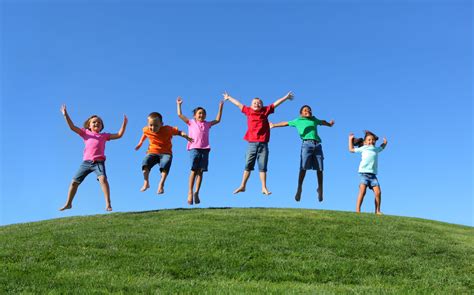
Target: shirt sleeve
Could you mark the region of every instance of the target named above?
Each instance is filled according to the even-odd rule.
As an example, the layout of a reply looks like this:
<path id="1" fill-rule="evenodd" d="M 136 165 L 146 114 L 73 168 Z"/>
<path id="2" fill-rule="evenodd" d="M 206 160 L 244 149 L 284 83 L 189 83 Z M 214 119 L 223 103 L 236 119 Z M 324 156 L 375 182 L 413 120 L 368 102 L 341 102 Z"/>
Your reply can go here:
<path id="1" fill-rule="evenodd" d="M 361 153 L 363 151 L 363 147 L 358 148 L 360 147 L 355 147 L 354 150 L 355 153 Z"/>
<path id="2" fill-rule="evenodd" d="M 178 135 L 179 135 L 179 131 L 178 127 L 174 126 L 175 127 L 168 126 L 170 129 L 171 134 L 175 136 Z"/>
<path id="3" fill-rule="evenodd" d="M 245 115 L 249 115 L 250 111 L 250 108 L 249 107 L 244 105 L 241 110 L 241 112 L 245 114 Z"/>
<path id="4" fill-rule="evenodd" d="M 296 124 L 298 123 L 296 123 L 298 119 L 293 119 L 295 120 L 288 121 L 288 125 L 294 127 L 296 127 Z"/>
<path id="5" fill-rule="evenodd" d="M 266 112 L 267 115 L 274 113 L 275 108 L 274 104 L 272 104 L 268 106 Z"/>
<path id="6" fill-rule="evenodd" d="M 377 146 L 375 150 L 378 154 L 379 153 L 384 150 L 384 147 L 380 146 L 378 148 Z"/>
<path id="7" fill-rule="evenodd" d="M 111 134 L 109 133 L 104 133 L 104 137 L 106 141 L 110 141 Z"/>
<path id="8" fill-rule="evenodd" d="M 80 128 L 79 136 L 83 138 L 84 138 L 84 137 L 86 134 L 86 129 L 84 128 Z"/>
<path id="9" fill-rule="evenodd" d="M 317 118 L 313 116 L 313 120 L 314 120 L 316 125 L 322 125 L 322 121 Z"/>

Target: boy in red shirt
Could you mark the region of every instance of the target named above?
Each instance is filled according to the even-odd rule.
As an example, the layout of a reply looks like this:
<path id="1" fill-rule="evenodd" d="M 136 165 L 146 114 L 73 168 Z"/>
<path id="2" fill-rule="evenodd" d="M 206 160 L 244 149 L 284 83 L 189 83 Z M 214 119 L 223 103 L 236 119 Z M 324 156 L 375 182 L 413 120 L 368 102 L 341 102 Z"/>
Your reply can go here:
<path id="1" fill-rule="evenodd" d="M 292 92 L 288 92 L 285 96 L 279 99 L 269 106 L 263 106 L 263 101 L 259 98 L 254 98 L 251 103 L 250 107 L 243 105 L 237 100 L 226 92 L 223 94 L 224 100 L 228 100 L 239 108 L 247 117 L 247 124 L 248 128 L 244 138 L 249 143 L 246 155 L 246 163 L 241 184 L 233 193 L 235 194 L 246 191 L 246 184 L 251 172 L 254 168 L 256 160 L 258 163 L 260 174 L 260 178 L 262 185 L 262 194 L 269 195 L 271 194 L 266 185 L 266 175 L 268 159 L 268 144 L 270 137 L 270 130 L 268 116 L 273 113 L 275 108 L 285 101 L 293 99 L 294 96 Z"/>
<path id="2" fill-rule="evenodd" d="M 161 113 L 153 112 L 149 114 L 147 121 L 147 126 L 143 128 L 143 134 L 141 137 L 139 142 L 135 148 L 136 151 L 141 147 L 145 139 L 148 138 L 149 142 L 147 153 L 142 163 L 142 170 L 144 177 L 144 183 L 140 191 L 145 191 L 150 187 L 149 182 L 149 174 L 152 167 L 159 163 L 160 168 L 161 178 L 158 187 L 157 194 L 164 194 L 164 185 L 172 163 L 172 143 L 171 141 L 172 137 L 178 135 L 186 139 L 191 142 L 194 140 L 184 132 L 177 129 L 179 128 L 163 125 Z"/>

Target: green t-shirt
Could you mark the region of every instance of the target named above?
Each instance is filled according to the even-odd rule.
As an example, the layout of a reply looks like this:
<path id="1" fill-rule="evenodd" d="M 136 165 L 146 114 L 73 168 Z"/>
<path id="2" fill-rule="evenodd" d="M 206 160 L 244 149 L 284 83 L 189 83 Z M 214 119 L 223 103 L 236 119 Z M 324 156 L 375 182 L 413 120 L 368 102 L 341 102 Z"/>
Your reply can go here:
<path id="1" fill-rule="evenodd" d="M 296 127 L 299 134 L 302 140 L 306 140 L 308 139 L 312 140 L 316 140 L 321 143 L 321 139 L 318 135 L 317 129 L 317 125 L 321 125 L 322 121 L 313 116 L 313 117 L 308 118 L 304 117 L 299 117 L 293 120 L 288 122 L 288 125 L 291 126 Z"/>

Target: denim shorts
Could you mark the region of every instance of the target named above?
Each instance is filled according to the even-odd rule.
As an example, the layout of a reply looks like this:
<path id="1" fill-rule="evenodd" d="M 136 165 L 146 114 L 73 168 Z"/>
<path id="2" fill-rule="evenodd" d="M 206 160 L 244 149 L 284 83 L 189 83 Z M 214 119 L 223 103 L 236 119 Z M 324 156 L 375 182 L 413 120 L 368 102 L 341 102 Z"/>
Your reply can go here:
<path id="1" fill-rule="evenodd" d="M 323 163 L 324 158 L 322 149 L 322 145 L 318 142 L 314 140 L 303 140 L 301 148 L 300 163 L 300 170 L 312 170 L 323 171 L 324 168 Z"/>
<path id="2" fill-rule="evenodd" d="M 246 161 L 245 170 L 250 171 L 254 170 L 255 163 L 257 160 L 260 173 L 261 172 L 267 172 L 268 155 L 269 157 L 268 143 L 260 142 L 249 142 L 249 143 L 246 155 Z"/>
<path id="3" fill-rule="evenodd" d="M 142 170 L 146 167 L 150 170 L 157 164 L 159 164 L 160 168 L 160 172 L 164 171 L 169 172 L 172 162 L 172 155 L 170 154 L 147 154 L 143 160 L 142 163 Z"/>
<path id="4" fill-rule="evenodd" d="M 208 171 L 208 162 L 210 149 L 192 149 L 188 152 L 190 152 L 191 168 L 192 171 Z"/>
<path id="5" fill-rule="evenodd" d="M 373 187 L 378 186 L 379 186 L 379 183 L 377 178 L 375 174 L 369 173 L 359 173 L 360 177 L 360 184 L 363 184 L 369 187 L 369 189 L 373 189 Z"/>
<path id="6" fill-rule="evenodd" d="M 97 179 L 101 176 L 103 176 L 107 177 L 106 174 L 105 165 L 105 161 L 93 161 L 87 160 L 82 162 L 78 170 L 73 178 L 73 181 L 77 183 L 81 184 L 86 177 L 86 176 L 92 172 L 95 172 Z"/>

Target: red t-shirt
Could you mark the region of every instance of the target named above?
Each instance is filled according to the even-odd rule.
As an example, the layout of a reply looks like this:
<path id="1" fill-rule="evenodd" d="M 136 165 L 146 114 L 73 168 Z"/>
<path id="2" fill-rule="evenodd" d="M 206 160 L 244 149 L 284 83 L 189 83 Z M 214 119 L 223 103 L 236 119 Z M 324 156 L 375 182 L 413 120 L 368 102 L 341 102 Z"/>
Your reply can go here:
<path id="1" fill-rule="evenodd" d="M 272 104 L 269 106 L 262 107 L 259 111 L 255 111 L 247 106 L 242 106 L 242 111 L 247 117 L 247 122 L 248 128 L 246 133 L 244 139 L 249 142 L 269 142 L 270 136 L 270 129 L 269 125 L 268 116 L 274 112 L 274 105 Z"/>

